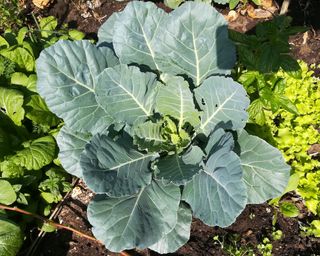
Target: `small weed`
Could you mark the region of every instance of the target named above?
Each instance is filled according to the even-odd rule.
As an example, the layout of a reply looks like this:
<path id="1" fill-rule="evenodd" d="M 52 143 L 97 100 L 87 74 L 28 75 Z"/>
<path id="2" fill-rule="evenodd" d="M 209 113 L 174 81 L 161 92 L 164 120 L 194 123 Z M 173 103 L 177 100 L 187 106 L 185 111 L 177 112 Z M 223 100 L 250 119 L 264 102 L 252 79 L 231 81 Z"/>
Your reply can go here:
<path id="1" fill-rule="evenodd" d="M 231 235 L 221 236 L 217 235 L 213 237 L 214 243 L 220 245 L 221 249 L 226 253 L 231 256 L 254 256 L 256 255 L 252 247 L 248 245 L 242 246 L 240 243 L 240 237 L 238 234 L 235 234 Z"/>
<path id="2" fill-rule="evenodd" d="M 7 28 L 15 29 L 22 26 L 23 22 L 22 18 L 20 16 L 22 9 L 20 5 L 18 0 L 2 0 L 0 4 L 0 31 L 2 30 L 9 29 Z"/>

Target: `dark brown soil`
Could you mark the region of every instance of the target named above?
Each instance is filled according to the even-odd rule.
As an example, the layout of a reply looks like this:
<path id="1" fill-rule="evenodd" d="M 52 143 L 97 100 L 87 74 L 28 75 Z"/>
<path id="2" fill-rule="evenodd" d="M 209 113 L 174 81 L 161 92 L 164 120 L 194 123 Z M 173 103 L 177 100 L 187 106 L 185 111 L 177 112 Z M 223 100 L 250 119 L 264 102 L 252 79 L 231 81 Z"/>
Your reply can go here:
<path id="1" fill-rule="evenodd" d="M 303 207 L 302 201 L 294 195 L 289 195 L 288 200 L 295 199 L 295 203 L 301 210 L 302 214 L 297 218 L 284 218 L 281 214 L 277 214 L 278 218 L 275 226 L 271 224 L 276 210 L 267 204 L 257 205 L 248 205 L 244 212 L 240 215 L 235 223 L 228 228 L 208 227 L 195 218 L 192 223 L 191 236 L 189 242 L 172 255 L 180 256 L 221 255 L 229 255 L 222 249 L 220 244 L 214 241 L 213 237 L 218 235 L 221 239 L 225 239 L 225 244 L 234 244 L 235 248 L 252 248 L 257 255 L 261 255 L 257 250 L 257 245 L 262 243 L 263 238 L 268 237 L 273 243 L 273 255 L 277 256 L 320 255 L 320 239 L 301 236 L 301 226 L 311 218 Z M 31 4 L 32 0 L 28 0 L 28 10 L 33 12 L 38 16 L 55 15 L 61 23 L 68 23 L 70 27 L 76 28 L 84 32 L 91 38 L 96 38 L 96 33 L 101 24 L 114 12 L 122 10 L 128 1 L 119 2 L 112 0 L 94 0 L 90 1 L 80 0 L 56 0 L 49 8 L 42 10 L 37 9 Z M 318 19 L 320 7 L 317 0 L 294 0 L 289 10 L 289 14 L 293 15 L 295 25 L 308 25 L 312 28 L 306 33 L 295 36 L 290 39 L 294 56 L 305 61 L 310 64 L 315 63 L 320 65 L 320 32 L 316 30 L 319 26 Z M 47 233 L 34 253 L 27 256 L 93 256 L 118 255 L 109 252 L 98 242 L 94 242 L 63 230 L 52 233 Z M 68 225 L 90 235 L 91 229 L 86 217 L 86 206 L 93 195 L 81 182 L 65 201 L 59 215 L 54 221 Z M 240 31 L 246 31 L 254 26 L 259 20 L 242 17 L 235 23 L 231 23 L 230 26 Z M 283 238 L 277 241 L 272 241 L 272 232 L 274 228 L 283 231 Z M 130 255 L 159 255 L 151 251 L 135 252 L 131 250 Z M 306 7 L 305 1 L 312 3 Z M 164 8 L 163 3 L 156 3 Z M 225 9 L 219 10 L 226 13 Z"/>

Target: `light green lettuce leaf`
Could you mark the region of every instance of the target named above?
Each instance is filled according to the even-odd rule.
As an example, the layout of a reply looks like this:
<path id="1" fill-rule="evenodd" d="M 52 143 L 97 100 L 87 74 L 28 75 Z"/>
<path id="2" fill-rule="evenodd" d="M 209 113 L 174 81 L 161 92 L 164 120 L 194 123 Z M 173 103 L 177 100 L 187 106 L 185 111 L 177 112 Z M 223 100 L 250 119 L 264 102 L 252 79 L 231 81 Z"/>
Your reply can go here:
<path id="1" fill-rule="evenodd" d="M 24 149 L 17 151 L 15 155 L 8 157 L 7 160 L 17 165 L 25 168 L 28 170 L 38 170 L 47 165 L 51 163 L 55 157 L 56 153 L 56 144 L 55 139 L 51 136 L 45 136 L 23 144 Z"/>
<path id="2" fill-rule="evenodd" d="M 3 218 L 0 218 L 0 256 L 15 256 L 18 254 L 19 250 L 22 245 L 23 241 L 23 234 L 19 226 L 8 220 Z"/>
<path id="3" fill-rule="evenodd" d="M 1 109 L 7 116 L 11 118 L 11 119 L 16 125 L 21 126 L 25 113 L 23 106 L 24 99 L 23 95 L 20 91 L 13 89 L 4 88 L 0 87 L 0 105 Z"/>
<path id="4" fill-rule="evenodd" d="M 16 194 L 12 186 L 8 181 L 4 180 L 0 180 L 0 203 L 2 204 L 9 205 L 15 202 L 17 198 Z"/>

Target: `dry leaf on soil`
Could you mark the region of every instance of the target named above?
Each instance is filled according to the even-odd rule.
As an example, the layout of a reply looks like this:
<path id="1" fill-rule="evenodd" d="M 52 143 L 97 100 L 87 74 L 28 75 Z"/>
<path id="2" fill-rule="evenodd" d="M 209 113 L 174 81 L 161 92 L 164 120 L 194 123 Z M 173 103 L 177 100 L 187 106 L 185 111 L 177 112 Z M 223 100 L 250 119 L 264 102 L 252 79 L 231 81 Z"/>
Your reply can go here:
<path id="1" fill-rule="evenodd" d="M 32 0 L 33 4 L 37 7 L 42 9 L 49 6 L 52 1 L 53 0 Z"/>

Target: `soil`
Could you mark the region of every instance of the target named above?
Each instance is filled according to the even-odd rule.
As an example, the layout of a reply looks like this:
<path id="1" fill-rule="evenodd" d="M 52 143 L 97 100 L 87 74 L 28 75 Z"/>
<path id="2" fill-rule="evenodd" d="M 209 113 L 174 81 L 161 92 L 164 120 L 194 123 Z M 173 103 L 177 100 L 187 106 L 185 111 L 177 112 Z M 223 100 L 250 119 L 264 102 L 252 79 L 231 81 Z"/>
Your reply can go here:
<path id="1" fill-rule="evenodd" d="M 267 237 L 272 241 L 273 249 L 272 255 L 279 256 L 320 255 L 320 239 L 302 236 L 300 227 L 311 221 L 312 217 L 306 210 L 301 199 L 297 195 L 289 194 L 285 200 L 293 201 L 302 213 L 296 218 L 285 218 L 274 208 L 267 204 L 255 205 L 248 205 L 244 211 L 238 218 L 234 224 L 227 228 L 209 227 L 205 225 L 199 220 L 193 219 L 190 239 L 187 244 L 171 255 L 181 256 L 220 255 L 229 255 L 213 237 L 217 236 L 227 244 L 234 244 L 235 248 L 243 248 L 252 249 L 257 255 L 261 255 L 257 250 L 257 245 L 262 243 L 263 238 Z M 31 0 L 26 0 L 26 14 L 33 12 L 37 17 L 52 15 L 57 17 L 60 23 L 68 23 L 69 27 L 78 29 L 86 33 L 88 38 L 96 38 L 97 31 L 100 26 L 113 12 L 120 11 L 124 8 L 128 1 L 103 0 L 93 0 L 89 1 L 81 0 L 56 0 L 47 8 L 43 10 L 34 7 Z M 289 14 L 293 16 L 293 24 L 298 25 L 308 25 L 311 29 L 306 33 L 296 35 L 290 39 L 293 54 L 296 58 L 304 60 L 309 64 L 320 64 L 320 17 L 317 13 L 320 8 L 320 0 L 296 0 L 290 5 Z M 78 236 L 66 230 L 61 230 L 51 233 L 47 233 L 38 246 L 36 251 L 28 254 L 23 251 L 22 255 L 33 256 L 81 256 L 88 255 L 92 256 L 117 255 L 106 250 L 104 246 L 97 241 L 92 241 Z M 93 195 L 81 181 L 64 201 L 58 215 L 54 220 L 58 222 L 75 228 L 91 236 L 91 227 L 86 218 L 86 207 Z M 242 16 L 236 21 L 230 22 L 230 27 L 243 32 L 248 31 L 262 20 Z M 149 250 L 142 251 L 128 251 L 128 255 L 155 256 L 159 254 Z M 283 232 L 283 237 L 279 240 L 273 242 L 272 233 L 274 228 Z M 227 15 L 228 11 L 226 7 L 216 6 L 223 14 Z M 160 1 L 156 4 L 170 12 Z M 272 224 L 275 213 L 278 217 L 275 225 Z M 28 243 L 33 244 L 33 237 Z M 317 70 L 316 76 L 320 74 Z"/>

